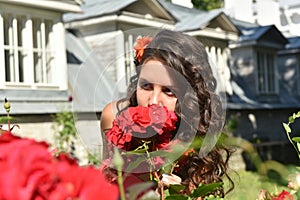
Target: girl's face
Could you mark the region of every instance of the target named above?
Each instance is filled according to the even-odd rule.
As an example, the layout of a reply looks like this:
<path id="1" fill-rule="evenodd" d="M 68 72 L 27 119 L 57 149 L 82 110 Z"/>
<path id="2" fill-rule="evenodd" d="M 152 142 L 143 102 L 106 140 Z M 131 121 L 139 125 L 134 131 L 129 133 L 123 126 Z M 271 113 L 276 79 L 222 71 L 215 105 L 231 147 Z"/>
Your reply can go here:
<path id="1" fill-rule="evenodd" d="M 170 69 L 161 62 L 157 60 L 151 59 L 143 63 L 140 74 L 137 87 L 137 101 L 138 105 L 145 106 L 145 107 L 149 105 L 155 104 L 159 105 L 164 106 L 170 111 L 174 111 L 177 100 L 177 96 L 175 94 L 178 89 L 175 84 L 174 81 L 170 75 Z"/>

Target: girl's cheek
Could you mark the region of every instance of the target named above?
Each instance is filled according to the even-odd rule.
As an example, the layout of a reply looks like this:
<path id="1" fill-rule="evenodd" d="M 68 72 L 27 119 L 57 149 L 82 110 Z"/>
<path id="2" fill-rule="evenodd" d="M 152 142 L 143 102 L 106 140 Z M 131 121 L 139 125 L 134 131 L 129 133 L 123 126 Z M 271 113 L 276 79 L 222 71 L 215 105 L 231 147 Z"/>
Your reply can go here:
<path id="1" fill-rule="evenodd" d="M 139 90 L 137 92 L 137 101 L 138 105 L 145 106 L 147 106 L 147 91 Z"/>

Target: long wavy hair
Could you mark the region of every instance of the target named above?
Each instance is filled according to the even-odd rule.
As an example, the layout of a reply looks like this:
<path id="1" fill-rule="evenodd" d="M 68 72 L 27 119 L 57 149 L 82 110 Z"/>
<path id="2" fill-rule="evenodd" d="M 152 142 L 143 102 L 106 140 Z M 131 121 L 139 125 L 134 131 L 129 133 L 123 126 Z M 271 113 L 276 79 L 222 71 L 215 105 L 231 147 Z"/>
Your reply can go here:
<path id="1" fill-rule="evenodd" d="M 119 100 L 117 107 L 123 102 L 129 102 L 128 106 L 137 106 L 137 102 L 136 91 L 141 67 L 146 60 L 155 59 L 161 61 L 167 66 L 177 71 L 189 85 L 192 90 L 186 90 L 182 96 L 178 97 L 175 109 L 176 114 L 181 118 L 180 126 L 184 127 L 177 134 L 178 138 L 185 141 L 189 140 L 195 136 L 202 137 L 222 130 L 223 122 L 223 108 L 219 97 L 216 92 L 217 83 L 212 71 L 208 58 L 207 52 L 203 46 L 196 38 L 179 32 L 168 30 L 160 30 L 155 36 L 144 51 L 140 61 L 135 61 L 137 71 L 136 75 L 131 78 L 126 98 Z M 227 172 L 229 158 L 231 154 L 231 150 L 222 145 L 216 145 L 205 155 L 200 157 L 198 153 L 193 154 L 177 174 L 182 178 L 183 182 L 187 187 L 185 192 L 189 193 L 201 183 L 221 182 L 224 175 L 228 178 L 231 184 L 229 191 L 233 189 L 234 185 Z M 215 194 L 222 196 L 226 195 L 223 188 L 219 188 Z M 119 108 L 119 112 L 126 108 Z"/>

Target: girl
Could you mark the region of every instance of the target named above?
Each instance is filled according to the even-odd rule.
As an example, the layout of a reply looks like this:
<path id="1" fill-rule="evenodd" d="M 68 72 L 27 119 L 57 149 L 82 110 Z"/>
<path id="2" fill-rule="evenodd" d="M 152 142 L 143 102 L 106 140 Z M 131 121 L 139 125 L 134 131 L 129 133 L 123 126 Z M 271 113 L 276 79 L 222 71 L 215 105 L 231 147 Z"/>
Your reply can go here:
<path id="1" fill-rule="evenodd" d="M 224 114 L 219 97 L 215 92 L 217 84 L 212 72 L 205 49 L 199 41 L 192 37 L 179 32 L 168 30 L 161 30 L 153 39 L 149 38 L 144 38 L 145 44 L 137 44 L 141 46 L 136 46 L 136 57 L 135 61 L 137 74 L 131 78 L 127 97 L 118 101 L 108 104 L 103 110 L 101 118 L 101 129 L 103 133 L 112 128 L 112 123 L 116 116 L 129 107 L 141 106 L 145 107 L 154 104 L 164 106 L 170 111 L 174 111 L 179 118 L 180 122 L 176 130 L 176 138 L 185 142 L 189 142 L 197 138 L 205 137 L 204 145 L 197 147 L 189 154 L 188 158 L 184 163 L 176 172 L 175 177 L 181 177 L 175 180 L 186 186 L 185 193 L 188 194 L 201 183 L 221 182 L 224 175 L 233 183 L 227 174 L 227 168 L 228 160 L 231 154 L 230 150 L 220 145 L 215 145 L 216 139 L 222 128 L 224 119 L 223 118 Z M 223 188 L 220 188 L 214 193 L 222 197 L 225 195 Z M 173 174 L 168 177 L 164 177 L 164 181 L 174 182 Z"/>

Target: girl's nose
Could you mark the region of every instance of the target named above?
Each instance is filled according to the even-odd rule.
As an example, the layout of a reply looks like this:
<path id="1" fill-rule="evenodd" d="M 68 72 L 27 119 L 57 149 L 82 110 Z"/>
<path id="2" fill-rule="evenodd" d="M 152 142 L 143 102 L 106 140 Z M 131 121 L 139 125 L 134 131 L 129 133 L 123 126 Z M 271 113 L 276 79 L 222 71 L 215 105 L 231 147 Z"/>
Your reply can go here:
<path id="1" fill-rule="evenodd" d="M 154 89 L 152 92 L 151 96 L 150 94 L 149 103 L 148 101 L 149 105 L 156 104 L 161 106 L 163 105 L 161 97 L 161 91 L 157 90 Z"/>

